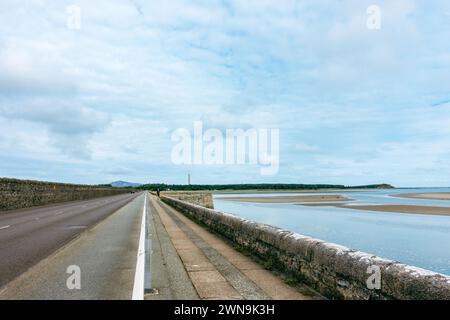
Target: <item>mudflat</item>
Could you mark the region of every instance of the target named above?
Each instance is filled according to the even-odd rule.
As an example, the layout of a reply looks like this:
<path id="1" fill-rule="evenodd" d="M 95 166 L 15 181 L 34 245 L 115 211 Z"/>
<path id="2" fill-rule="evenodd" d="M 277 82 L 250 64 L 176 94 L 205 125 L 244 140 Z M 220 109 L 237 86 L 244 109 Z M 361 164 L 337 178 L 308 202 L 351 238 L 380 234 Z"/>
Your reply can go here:
<path id="1" fill-rule="evenodd" d="M 392 197 L 409 198 L 418 199 L 437 200 L 450 200 L 450 193 L 416 193 L 414 194 L 407 194 L 391 195 Z"/>
<path id="2" fill-rule="evenodd" d="M 334 206 L 340 208 L 351 209 L 356 210 L 375 211 L 382 212 L 401 213 L 412 214 L 433 215 L 446 216 L 450 216 L 450 207 L 425 206 L 413 205 L 348 205 L 342 204 L 336 203 L 338 204 L 304 204 L 304 206 Z"/>
<path id="3" fill-rule="evenodd" d="M 346 206 L 342 203 L 332 202 L 325 202 L 321 203 L 306 203 L 296 204 L 299 205 L 311 207 L 342 207 Z"/>
<path id="4" fill-rule="evenodd" d="M 283 196 L 263 197 L 265 196 L 259 197 L 222 197 L 217 199 L 228 201 L 246 202 L 259 203 L 284 203 L 307 202 L 319 202 L 342 201 L 348 201 L 353 199 L 345 197 L 341 195 L 316 195 L 312 196 Z"/>

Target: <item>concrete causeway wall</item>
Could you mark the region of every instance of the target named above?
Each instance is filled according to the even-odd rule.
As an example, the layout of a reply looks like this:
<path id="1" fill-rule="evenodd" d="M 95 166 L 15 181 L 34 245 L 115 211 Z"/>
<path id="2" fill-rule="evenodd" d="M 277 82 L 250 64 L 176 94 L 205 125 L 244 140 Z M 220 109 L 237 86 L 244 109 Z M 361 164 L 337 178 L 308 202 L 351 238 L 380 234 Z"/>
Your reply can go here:
<path id="1" fill-rule="evenodd" d="M 0 178 L 0 211 L 10 210 L 30 207 L 76 200 L 83 200 L 106 196 L 121 194 L 130 192 L 130 190 L 95 186 L 67 184 L 46 182 Z"/>
<path id="2" fill-rule="evenodd" d="M 214 209 L 212 193 L 202 192 L 168 192 L 164 191 L 163 193 L 162 191 L 162 196 L 164 196 L 181 200 L 190 203 L 199 205 L 207 208 Z"/>
<path id="3" fill-rule="evenodd" d="M 396 262 L 327 242 L 297 234 L 271 226 L 257 223 L 240 218 L 233 215 L 216 211 L 197 205 L 188 203 L 175 198 L 163 197 L 163 201 L 182 212 L 189 217 L 228 239 L 266 262 L 266 263 L 308 285 L 330 299 L 388 299 L 419 300 L 423 299 L 444 300 L 450 299 L 450 277 L 415 267 Z M 369 289 L 368 283 L 369 277 L 374 275 L 373 270 L 380 270 L 381 289 Z M 369 281 L 372 285 L 377 282 Z"/>

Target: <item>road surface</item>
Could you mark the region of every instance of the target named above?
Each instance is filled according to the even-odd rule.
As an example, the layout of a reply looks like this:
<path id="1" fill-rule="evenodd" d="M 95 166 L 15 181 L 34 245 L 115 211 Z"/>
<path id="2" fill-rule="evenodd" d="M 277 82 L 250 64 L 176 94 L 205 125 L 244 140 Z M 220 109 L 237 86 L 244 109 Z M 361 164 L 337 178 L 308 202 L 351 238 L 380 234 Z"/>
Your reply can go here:
<path id="1" fill-rule="evenodd" d="M 143 299 L 149 300 L 172 299 L 178 300 L 215 299 L 249 300 L 284 299 L 315 299 L 320 297 L 304 285 L 293 288 L 287 285 L 284 280 L 237 251 L 230 245 L 147 193 L 117 196 L 16 211 L 0 216 L 0 299 L 78 300 Z"/>
<path id="2" fill-rule="evenodd" d="M 128 207 L 138 194 L 125 194 L 117 196 L 106 197 L 83 201 L 78 201 L 42 207 L 19 210 L 0 214 L 0 299 L 7 290 L 5 286 L 11 281 L 51 255 L 64 246 L 124 206 Z M 135 209 L 125 220 L 134 221 L 134 216 L 141 218 L 139 210 Z M 116 231 L 120 233 L 120 228 Z"/>

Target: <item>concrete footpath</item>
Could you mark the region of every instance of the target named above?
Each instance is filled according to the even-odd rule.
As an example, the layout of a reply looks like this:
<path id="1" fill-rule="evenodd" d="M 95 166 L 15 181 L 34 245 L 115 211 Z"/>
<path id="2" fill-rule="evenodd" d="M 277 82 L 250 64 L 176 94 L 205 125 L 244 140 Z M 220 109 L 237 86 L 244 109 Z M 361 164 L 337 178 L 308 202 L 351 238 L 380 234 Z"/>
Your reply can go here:
<path id="1" fill-rule="evenodd" d="M 149 224 L 152 241 L 152 249 L 150 273 L 151 277 L 150 286 L 156 289 L 157 294 L 147 294 L 144 299 L 213 299 L 236 300 L 276 300 L 280 299 L 291 300 L 299 300 L 320 299 L 319 295 L 306 287 L 292 287 L 288 285 L 279 277 L 261 266 L 250 258 L 238 252 L 223 240 L 193 222 L 180 213 L 163 203 L 157 197 L 151 196 L 149 206 Z"/>

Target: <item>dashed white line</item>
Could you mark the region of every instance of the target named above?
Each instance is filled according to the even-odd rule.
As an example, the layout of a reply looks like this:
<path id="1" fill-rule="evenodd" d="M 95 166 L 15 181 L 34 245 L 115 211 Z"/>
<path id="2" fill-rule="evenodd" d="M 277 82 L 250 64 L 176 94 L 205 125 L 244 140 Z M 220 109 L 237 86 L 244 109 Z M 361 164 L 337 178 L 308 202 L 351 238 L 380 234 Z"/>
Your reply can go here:
<path id="1" fill-rule="evenodd" d="M 4 226 L 0 227 L 0 230 L 2 230 L 6 229 L 10 227 L 10 225 L 6 225 L 8 226 Z"/>

